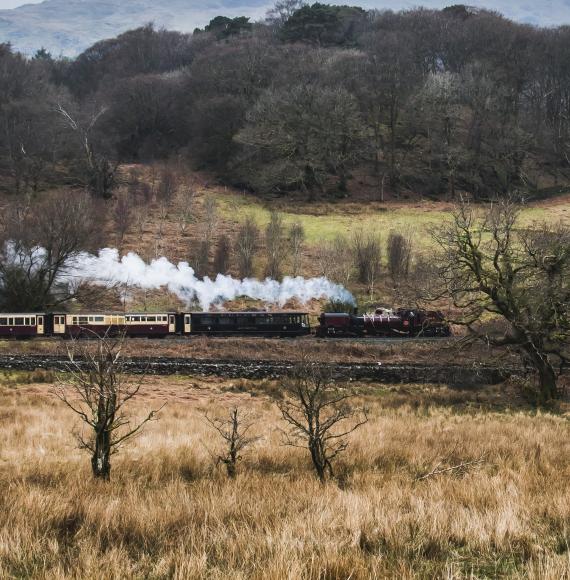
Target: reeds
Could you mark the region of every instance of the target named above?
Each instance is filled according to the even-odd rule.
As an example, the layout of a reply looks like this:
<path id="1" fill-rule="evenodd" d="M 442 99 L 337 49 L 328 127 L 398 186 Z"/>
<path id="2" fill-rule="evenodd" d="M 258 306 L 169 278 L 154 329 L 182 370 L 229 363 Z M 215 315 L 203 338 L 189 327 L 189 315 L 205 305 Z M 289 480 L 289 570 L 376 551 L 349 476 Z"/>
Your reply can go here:
<path id="1" fill-rule="evenodd" d="M 402 394 L 383 393 L 383 403 L 369 395 L 370 422 L 355 434 L 338 470 L 338 480 L 323 486 L 316 480 L 305 452 L 281 446 L 278 411 L 268 397 L 200 390 L 200 399 L 179 400 L 164 409 L 160 421 L 149 425 L 145 432 L 114 458 L 111 483 L 92 480 L 87 457 L 73 447 L 74 417 L 47 394 L 48 385 L 3 388 L 0 394 L 0 577 L 69 578 L 305 578 L 309 579 L 398 578 L 569 578 L 570 498 L 570 427 L 565 416 L 524 411 L 498 412 L 449 406 L 442 395 L 435 404 L 426 395 L 419 406 L 408 404 Z M 223 469 L 214 467 L 208 448 L 217 445 L 201 412 L 229 401 L 250 406 L 260 417 L 258 432 L 264 439 L 245 452 L 235 480 L 228 480 Z M 485 463 L 470 470 L 414 481 L 444 457 L 448 465 L 484 456 Z M 185 387 L 182 380 L 159 392 L 165 396 Z M 418 397 L 408 388 L 410 401 Z"/>

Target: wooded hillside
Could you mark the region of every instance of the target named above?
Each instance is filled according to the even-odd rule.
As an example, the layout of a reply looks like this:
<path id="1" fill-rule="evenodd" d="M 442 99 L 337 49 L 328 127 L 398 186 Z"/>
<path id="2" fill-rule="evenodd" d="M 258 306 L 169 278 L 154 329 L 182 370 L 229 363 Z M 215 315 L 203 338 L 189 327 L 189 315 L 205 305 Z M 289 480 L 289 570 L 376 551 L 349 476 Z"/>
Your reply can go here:
<path id="1" fill-rule="evenodd" d="M 305 5 L 299 0 L 280 1 L 265 23 L 252 23 L 246 18 L 216 18 L 204 29 L 189 35 L 144 27 L 94 45 L 74 60 L 55 59 L 42 50 L 31 60 L 13 52 L 9 45 L 0 45 L 0 187 L 11 193 L 35 192 L 48 185 L 74 184 L 89 187 L 97 196 L 112 197 L 118 163 L 179 158 L 199 169 L 209 169 L 226 183 L 248 188 L 257 193 L 303 191 L 309 200 L 317 196 L 346 196 L 360 189 L 376 200 L 410 191 L 433 197 L 453 197 L 461 190 L 483 198 L 516 190 L 543 197 L 565 189 L 570 177 L 570 28 L 541 29 L 512 22 L 495 13 L 455 5 L 441 11 L 371 12 L 347 6 Z"/>

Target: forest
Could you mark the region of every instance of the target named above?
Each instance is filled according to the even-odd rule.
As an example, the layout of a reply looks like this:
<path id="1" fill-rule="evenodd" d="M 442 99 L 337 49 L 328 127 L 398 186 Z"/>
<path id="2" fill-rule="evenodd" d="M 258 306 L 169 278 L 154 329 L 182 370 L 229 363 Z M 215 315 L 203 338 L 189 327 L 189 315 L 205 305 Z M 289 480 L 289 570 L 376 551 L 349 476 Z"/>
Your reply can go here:
<path id="1" fill-rule="evenodd" d="M 96 198 L 112 199 L 121 164 L 178 159 L 194 169 L 209 171 L 220 183 L 237 186 L 259 195 L 301 194 L 306 201 L 351 196 L 365 185 L 371 199 L 379 201 L 409 192 L 436 199 L 453 199 L 465 192 L 478 201 L 514 192 L 541 199 L 566 190 L 570 177 L 570 28 L 543 29 L 509 21 L 497 13 L 455 5 L 443 10 L 365 11 L 360 8 L 281 0 L 262 22 L 220 16 L 190 34 L 155 29 L 152 24 L 97 43 L 75 59 L 56 58 L 40 48 L 32 59 L 14 52 L 8 44 L 0 45 L 0 189 L 12 195 L 34 195 L 48 188 L 67 186 L 88 188 Z"/>

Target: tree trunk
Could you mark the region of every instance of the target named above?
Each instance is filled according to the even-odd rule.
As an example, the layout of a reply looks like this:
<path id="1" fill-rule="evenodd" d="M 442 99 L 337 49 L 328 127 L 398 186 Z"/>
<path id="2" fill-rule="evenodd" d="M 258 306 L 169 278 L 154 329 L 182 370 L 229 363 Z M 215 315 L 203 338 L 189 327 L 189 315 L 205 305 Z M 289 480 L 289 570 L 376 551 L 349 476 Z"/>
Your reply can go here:
<path id="1" fill-rule="evenodd" d="M 319 444 L 316 440 L 315 442 L 309 445 L 312 461 L 316 472 L 319 479 L 321 483 L 325 483 L 326 478 L 325 469 L 325 465 L 323 460 L 321 451 L 319 448 Z"/>
<path id="2" fill-rule="evenodd" d="M 110 434 L 106 431 L 102 431 L 96 434 L 95 445 L 95 450 L 91 460 L 93 476 L 96 478 L 106 480 L 110 480 L 110 472 L 111 468 L 110 461 L 110 454 L 111 450 L 110 443 Z"/>
<path id="3" fill-rule="evenodd" d="M 544 360 L 537 369 L 538 375 L 540 399 L 543 404 L 554 399 L 558 398 L 557 380 L 555 372 L 551 364 Z"/>
<path id="4" fill-rule="evenodd" d="M 558 398 L 557 380 L 556 373 L 552 365 L 546 355 L 540 353 L 532 346 L 526 350 L 530 362 L 537 375 L 538 383 L 538 391 L 541 405 Z"/>

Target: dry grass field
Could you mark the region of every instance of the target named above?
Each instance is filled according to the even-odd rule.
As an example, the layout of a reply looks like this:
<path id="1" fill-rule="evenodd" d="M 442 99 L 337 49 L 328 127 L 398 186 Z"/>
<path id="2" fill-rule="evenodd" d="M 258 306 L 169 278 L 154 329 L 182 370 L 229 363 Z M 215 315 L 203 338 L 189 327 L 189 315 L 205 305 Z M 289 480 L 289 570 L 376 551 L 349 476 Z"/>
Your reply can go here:
<path id="1" fill-rule="evenodd" d="M 564 406 L 551 413 L 529 411 L 513 391 L 506 395 L 497 390 L 455 391 L 442 387 L 360 385 L 360 396 L 370 408 L 370 422 L 352 436 L 351 446 L 338 466 L 338 481 L 322 486 L 316 481 L 304 450 L 281 446 L 281 425 L 274 398 L 279 395 L 279 384 L 196 380 L 188 377 L 150 378 L 132 410 L 135 416 L 167 402 L 159 418 L 114 458 L 110 484 L 91 480 L 88 457 L 77 450 L 71 433 L 77 421 L 50 393 L 50 374 L 2 375 L 0 399 L 0 578 L 207 578 L 308 579 L 409 578 L 570 578 L 570 415 Z M 258 414 L 257 432 L 264 438 L 244 454 L 237 480 L 230 481 L 211 459 L 217 441 L 201 414 L 206 409 L 215 414 L 230 405 L 246 406 Z M 452 471 L 417 482 L 414 478 L 433 469 L 441 460 L 444 468 L 483 457 L 485 462 L 470 469 Z"/>

